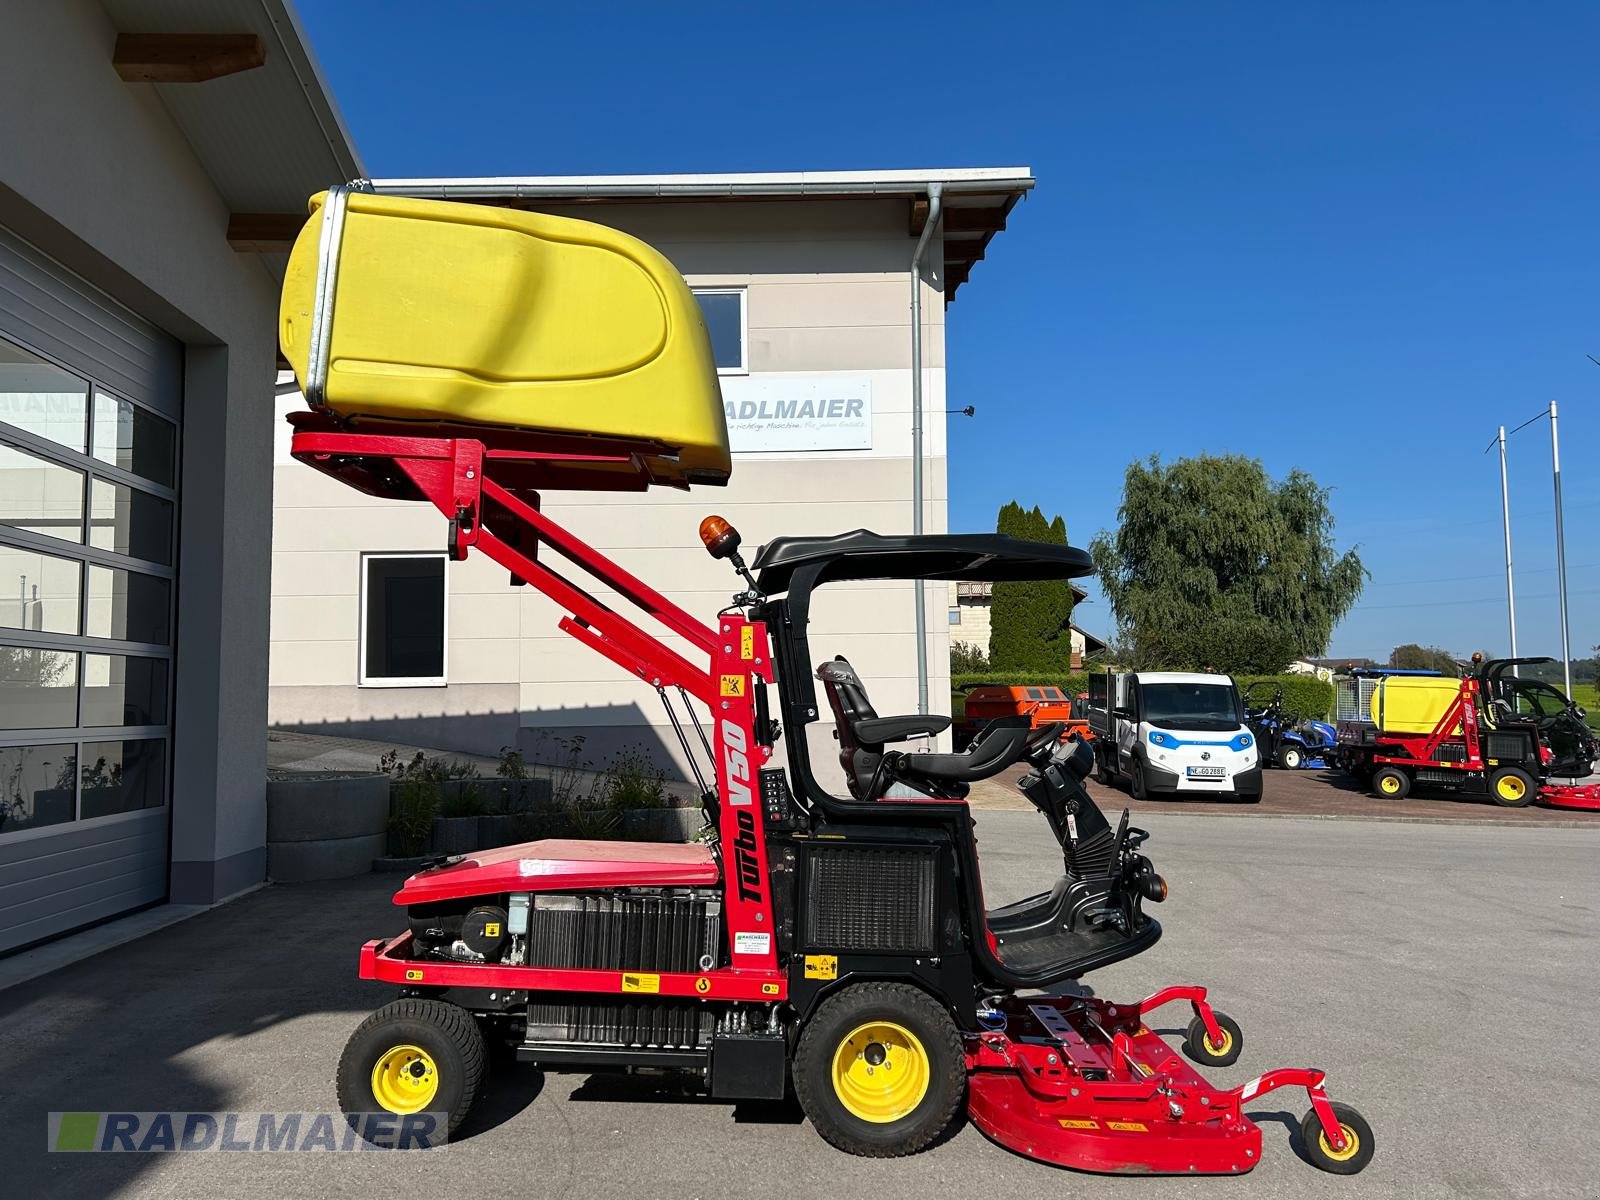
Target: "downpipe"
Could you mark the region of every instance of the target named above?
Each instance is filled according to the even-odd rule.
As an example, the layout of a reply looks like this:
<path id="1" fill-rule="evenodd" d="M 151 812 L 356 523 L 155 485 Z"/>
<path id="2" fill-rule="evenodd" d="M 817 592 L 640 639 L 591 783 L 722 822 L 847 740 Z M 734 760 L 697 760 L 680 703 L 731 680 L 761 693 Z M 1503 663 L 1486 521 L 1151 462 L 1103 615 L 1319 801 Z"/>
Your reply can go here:
<path id="1" fill-rule="evenodd" d="M 928 185 L 929 211 L 912 259 L 910 271 L 911 294 L 912 446 L 913 533 L 919 535 L 924 532 L 923 415 L 922 274 L 925 254 L 942 216 L 942 184 L 935 182 Z M 929 682 L 926 638 L 927 634 L 926 592 L 925 580 L 915 581 L 914 600 L 918 701 L 918 714 L 929 713 Z"/>

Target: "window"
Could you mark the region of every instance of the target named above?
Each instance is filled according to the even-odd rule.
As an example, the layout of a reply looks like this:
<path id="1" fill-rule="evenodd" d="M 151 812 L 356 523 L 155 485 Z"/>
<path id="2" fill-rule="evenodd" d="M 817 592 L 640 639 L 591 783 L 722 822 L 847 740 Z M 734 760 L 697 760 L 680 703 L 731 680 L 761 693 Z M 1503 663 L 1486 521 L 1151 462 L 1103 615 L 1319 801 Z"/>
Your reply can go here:
<path id="1" fill-rule="evenodd" d="M 961 612 L 959 608 L 953 608 L 949 610 L 948 619 L 950 625 L 957 625 L 961 624 Z"/>
<path id="2" fill-rule="evenodd" d="M 166 803 L 172 650 L 178 425 L 152 409 L 101 391 L 87 378 L 0 339 L 0 835 L 162 806 Z"/>
<path id="3" fill-rule="evenodd" d="M 700 307 L 710 336 L 714 358 L 719 374 L 745 374 L 748 370 L 746 351 L 747 319 L 746 290 L 742 288 L 709 288 L 693 290 Z"/>
<path id="4" fill-rule="evenodd" d="M 369 554 L 362 561 L 361 640 L 360 684 L 364 686 L 440 686 L 446 684 L 446 611 L 445 554 Z"/>

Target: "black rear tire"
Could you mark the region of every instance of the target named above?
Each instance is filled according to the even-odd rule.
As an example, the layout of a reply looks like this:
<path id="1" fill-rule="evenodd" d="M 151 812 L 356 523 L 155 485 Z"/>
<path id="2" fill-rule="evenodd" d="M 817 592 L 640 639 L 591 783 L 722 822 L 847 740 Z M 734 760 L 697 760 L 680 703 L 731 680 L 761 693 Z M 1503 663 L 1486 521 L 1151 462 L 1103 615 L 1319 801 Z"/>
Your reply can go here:
<path id="1" fill-rule="evenodd" d="M 374 1072 L 381 1058 L 401 1047 L 417 1047 L 432 1063 L 426 1070 L 436 1076 L 435 1092 L 421 1111 L 448 1113 L 448 1132 L 454 1134 L 479 1096 L 486 1075 L 487 1051 L 482 1033 L 470 1012 L 455 1005 L 431 999 L 408 998 L 394 1001 L 368 1016 L 351 1035 L 341 1056 L 336 1077 L 337 1100 L 342 1111 L 348 1115 L 398 1110 L 386 1106 L 374 1092 Z"/>
<path id="2" fill-rule="evenodd" d="M 1393 766 L 1384 766 L 1374 772 L 1371 781 L 1371 789 L 1374 795 L 1381 799 L 1390 800 L 1402 800 L 1410 793 L 1411 779 L 1405 771 Z"/>
<path id="3" fill-rule="evenodd" d="M 950 1126 L 964 1100 L 966 1084 L 965 1056 L 960 1036 L 948 1012 L 928 994 L 911 985 L 874 982 L 849 985 L 827 998 L 804 1025 L 792 1060 L 795 1093 L 816 1130 L 830 1144 L 849 1153 L 870 1157 L 899 1157 L 923 1150 Z M 874 1063 L 873 1052 L 879 1055 L 875 1068 L 879 1073 L 899 1060 L 902 1070 L 925 1072 L 925 1088 L 896 1097 L 841 1093 L 834 1068 L 837 1060 L 849 1063 L 853 1055 L 865 1065 Z M 873 1029 L 893 1029 L 909 1035 L 915 1049 L 907 1051 L 905 1042 L 885 1060 L 883 1044 L 871 1040 Z M 871 1078 L 860 1080 L 871 1087 Z"/>
<path id="4" fill-rule="evenodd" d="M 1095 778 L 1098 783 L 1107 787 L 1115 786 L 1115 774 L 1107 761 L 1108 755 L 1103 754 L 1097 749 L 1095 755 Z M 1113 749 L 1111 753 L 1116 753 Z"/>
<path id="5" fill-rule="evenodd" d="M 1343 1175 L 1356 1175 L 1371 1162 L 1375 1151 L 1375 1140 L 1370 1125 L 1354 1107 L 1334 1101 L 1331 1105 L 1346 1137 L 1354 1140 L 1343 1150 L 1335 1150 L 1327 1141 L 1315 1109 L 1309 1110 L 1302 1120 L 1300 1132 L 1300 1150 L 1310 1164 L 1326 1172 Z"/>

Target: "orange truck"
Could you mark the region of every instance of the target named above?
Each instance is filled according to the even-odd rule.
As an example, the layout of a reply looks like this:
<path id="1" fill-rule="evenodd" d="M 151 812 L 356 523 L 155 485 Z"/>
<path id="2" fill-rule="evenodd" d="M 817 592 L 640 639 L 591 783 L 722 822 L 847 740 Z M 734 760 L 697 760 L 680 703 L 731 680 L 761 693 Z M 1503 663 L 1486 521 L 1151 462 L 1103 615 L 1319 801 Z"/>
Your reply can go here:
<path id="1" fill-rule="evenodd" d="M 1069 698 L 1059 687 L 1044 685 L 1010 686 L 984 683 L 966 692 L 963 715 L 954 725 L 955 744 L 958 748 L 968 743 L 989 721 L 1002 717 L 1027 716 L 1033 729 L 1041 728 L 1053 722 L 1063 722 L 1062 741 L 1076 734 L 1082 741 L 1092 738 L 1087 716 L 1087 692 Z"/>

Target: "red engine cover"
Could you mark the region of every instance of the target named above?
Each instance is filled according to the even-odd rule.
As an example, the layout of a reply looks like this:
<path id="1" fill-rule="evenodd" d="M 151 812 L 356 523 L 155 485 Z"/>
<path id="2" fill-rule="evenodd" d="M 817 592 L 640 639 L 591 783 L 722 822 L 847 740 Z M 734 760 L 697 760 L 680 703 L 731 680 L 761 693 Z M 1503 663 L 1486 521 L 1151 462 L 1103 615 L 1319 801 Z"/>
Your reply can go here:
<path id="1" fill-rule="evenodd" d="M 718 880 L 717 864 L 705 845 L 567 840 L 543 840 L 477 852 L 449 865 L 425 870 L 409 877 L 392 901 L 401 906 L 512 892 L 557 891 L 638 886 L 713 886 Z"/>

